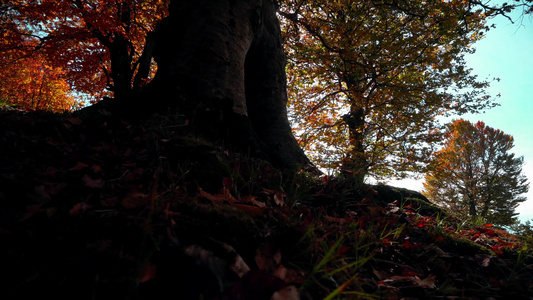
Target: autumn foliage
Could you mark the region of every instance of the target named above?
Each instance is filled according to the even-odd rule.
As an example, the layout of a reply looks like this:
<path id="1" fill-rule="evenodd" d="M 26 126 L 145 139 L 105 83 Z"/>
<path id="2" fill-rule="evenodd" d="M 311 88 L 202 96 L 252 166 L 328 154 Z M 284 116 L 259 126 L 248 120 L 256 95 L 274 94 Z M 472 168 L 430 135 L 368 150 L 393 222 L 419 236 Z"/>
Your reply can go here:
<path id="1" fill-rule="evenodd" d="M 528 191 L 529 185 L 525 176 L 522 172 L 524 161 L 523 157 L 515 157 L 515 154 L 510 152 L 514 145 L 513 137 L 499 130 L 487 126 L 481 121 L 474 124 L 462 119 L 458 119 L 449 124 L 446 134 L 444 148 L 436 152 L 426 175 L 424 186 L 429 199 L 458 218 L 474 220 L 479 217 L 482 221 L 503 225 L 510 225 L 517 222 L 515 208 L 522 202 L 527 199 L 521 195 Z"/>
<path id="2" fill-rule="evenodd" d="M 190 130 L 190 121 L 179 114 L 141 112 L 139 117 L 110 100 L 70 114 L 31 114 L 0 110 L 0 299 L 167 299 L 294 299 L 528 299 L 533 285 L 533 254 L 530 237 L 512 235 L 490 223 L 472 226 L 438 208 L 418 192 L 381 185 L 354 185 L 351 177 L 323 175 L 311 168 L 278 169 L 268 159 L 268 153 L 243 152 Z M 484 16 L 466 13 L 455 18 L 455 8 L 465 8 L 465 1 L 445 1 L 436 8 L 423 1 L 290 1 L 279 1 L 291 7 L 284 12 L 288 28 L 291 90 L 294 111 L 300 114 L 297 132 L 308 150 L 331 151 L 326 167 L 343 167 L 346 174 L 357 175 L 404 165 L 430 150 L 425 148 L 436 138 L 432 131 L 433 117 L 450 112 L 471 112 L 493 103 L 482 92 L 462 94 L 463 98 L 454 98 L 442 88 L 485 87 L 486 82 L 477 82 L 462 65 L 461 55 L 482 28 Z M 136 93 L 150 78 L 154 26 L 167 9 L 164 1 L 8 0 L 0 3 L 2 38 L 0 45 L 1 64 L 5 75 L 0 81 L 1 101 L 17 99 L 26 110 L 70 108 L 73 91 L 95 97 L 112 94 L 121 99 Z M 487 149 L 509 150 L 513 141 L 498 131 L 496 138 L 486 140 Z M 508 196 L 509 186 L 498 185 L 498 202 Z M 224 113 L 198 115 L 233 121 Z M 466 23 L 473 31 L 453 40 Z M 497 161 L 513 161 L 513 156 L 496 155 Z M 198 100 L 203 113 L 213 106 Z M 448 153 L 469 153 L 459 146 Z M 498 183 L 511 183 L 498 173 Z M 454 130 L 449 137 L 463 136 Z"/>
<path id="3" fill-rule="evenodd" d="M 31 86 L 18 99 L 12 96 L 25 80 L 37 85 L 43 84 L 55 87 L 56 93 L 46 92 L 46 96 L 63 94 L 70 97 L 58 97 L 54 103 L 64 103 L 56 108 L 57 104 L 48 106 L 59 111 L 68 106 L 74 92 L 79 100 L 81 96 L 89 100 L 94 101 L 106 95 L 124 96 L 133 90 L 142 87 L 149 79 L 155 70 L 151 54 L 153 43 L 151 35 L 158 21 L 165 16 L 168 3 L 160 0 L 134 1 L 121 1 L 47 0 L 43 1 L 25 0 L 19 1 L 12 0 L 3 2 L 0 6 L 0 26 L 2 38 L 0 45 L 0 65 L 4 68 L 8 68 L 13 75 L 3 85 L 2 98 L 10 103 L 35 102 L 34 98 L 26 97 L 37 94 Z M 46 73 L 45 81 L 37 79 L 39 72 Z M 33 107 L 41 109 L 33 104 L 25 104 L 21 107 Z M 15 85 L 10 84 L 19 77 L 21 81 Z"/>
<path id="4" fill-rule="evenodd" d="M 36 56 L 20 59 L 15 63 L 4 65 L 2 69 L 2 76 L 0 79 L 0 104 L 11 106 L 28 111 L 42 110 L 49 111 L 69 111 L 78 108 L 79 104 L 71 93 L 69 84 L 65 78 L 65 72 L 60 68 L 49 66 L 44 60 Z"/>
<path id="5" fill-rule="evenodd" d="M 490 82 L 477 79 L 465 64 L 464 55 L 473 51 L 471 47 L 488 29 L 485 25 L 487 15 L 467 1 L 439 1 L 435 2 L 415 1 L 404 2 L 372 1 L 294 1 L 286 1 L 282 11 L 286 46 L 289 58 L 288 72 L 291 119 L 294 123 L 294 131 L 302 146 L 318 166 L 336 169 L 340 167 L 362 177 L 367 173 L 381 178 L 400 174 L 404 171 L 417 171 L 431 150 L 431 144 L 438 140 L 438 116 L 455 113 L 476 112 L 494 105 L 492 97 L 484 92 Z"/>

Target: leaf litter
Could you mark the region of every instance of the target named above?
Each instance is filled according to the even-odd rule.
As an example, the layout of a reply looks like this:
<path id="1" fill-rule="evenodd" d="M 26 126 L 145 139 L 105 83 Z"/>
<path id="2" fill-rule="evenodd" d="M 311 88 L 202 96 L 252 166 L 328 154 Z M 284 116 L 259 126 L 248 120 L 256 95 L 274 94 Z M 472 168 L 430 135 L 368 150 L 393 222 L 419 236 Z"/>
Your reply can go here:
<path id="1" fill-rule="evenodd" d="M 0 236 L 2 240 L 2 261 L 6 295 L 21 298 L 50 294 L 69 297 L 72 290 L 92 291 L 76 298 L 152 299 L 180 289 L 184 299 L 203 297 L 207 299 L 395 299 L 462 298 L 477 299 L 509 297 L 530 297 L 533 284 L 533 265 L 531 253 L 521 239 L 490 224 L 463 228 L 455 220 L 442 221 L 443 215 L 422 210 L 419 204 L 385 200 L 369 185 L 362 191 L 353 191 L 342 179 L 307 176 L 307 182 L 284 182 L 272 167 L 259 161 L 226 151 L 220 153 L 224 163 L 208 166 L 220 172 L 207 176 L 195 153 L 199 147 L 210 153 L 217 152 L 216 147 L 189 141 L 189 146 L 183 146 L 186 139 L 177 132 L 162 132 L 108 116 L 104 119 L 63 118 L 0 112 L 1 178 L 4 183 L 0 195 L 1 205 Z M 284 192 L 295 186 L 308 188 L 295 193 Z M 169 152 L 175 141 L 180 141 L 180 146 Z"/>

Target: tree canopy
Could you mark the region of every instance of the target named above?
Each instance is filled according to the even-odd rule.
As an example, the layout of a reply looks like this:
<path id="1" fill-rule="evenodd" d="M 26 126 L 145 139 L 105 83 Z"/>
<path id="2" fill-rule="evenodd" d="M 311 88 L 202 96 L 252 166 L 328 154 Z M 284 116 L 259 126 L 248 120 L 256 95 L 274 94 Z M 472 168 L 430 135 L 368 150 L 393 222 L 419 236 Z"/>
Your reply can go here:
<path id="1" fill-rule="evenodd" d="M 504 225 L 516 223 L 515 207 L 527 199 L 521 195 L 527 192 L 529 188 L 526 177 L 522 173 L 523 157 L 515 157 L 515 154 L 510 152 L 514 145 L 513 137 L 497 129 L 491 128 L 480 121 L 474 124 L 460 118 L 449 124 L 447 129 L 444 148 L 436 153 L 430 165 L 429 171 L 426 175 L 424 185 L 428 198 L 438 205 L 448 210 L 452 215 L 463 219 L 480 217 L 483 221 Z"/>
<path id="2" fill-rule="evenodd" d="M 151 71 L 155 71 L 155 66 L 152 62 L 153 32 L 158 21 L 166 15 L 168 1 L 158 0 L 113 1 L 109 0 L 94 1 L 78 0 L 7 0 L 0 3 L 0 28 L 3 38 L 0 44 L 0 67 L 5 68 L 14 68 L 27 58 L 38 58 L 43 64 L 56 69 L 62 74 L 61 78 L 68 83 L 68 88 L 64 87 L 64 92 L 76 92 L 78 96 L 82 93 L 95 102 L 106 95 L 113 95 L 118 98 L 123 97 L 133 90 L 137 90 L 149 79 Z"/>
<path id="3" fill-rule="evenodd" d="M 61 68 L 50 66 L 46 62 L 39 54 L 34 56 L 21 59 L 15 64 L 11 64 L 5 65 L 2 69 L 2 75 L 0 78 L 0 105 L 6 105 L 11 106 L 28 111 L 42 110 L 47 111 L 67 111 L 79 108 L 79 104 L 70 92 L 70 88 L 67 81 L 64 77 L 65 73 Z"/>
<path id="4" fill-rule="evenodd" d="M 284 2 L 281 11 L 289 63 L 288 68 L 290 111 L 295 133 L 301 145 L 317 165 L 324 168 L 343 168 L 362 177 L 368 173 L 378 177 L 404 174 L 403 171 L 419 171 L 432 150 L 431 145 L 439 139 L 438 116 L 480 112 L 495 106 L 494 98 L 485 91 L 491 81 L 477 78 L 466 65 L 463 55 L 474 52 L 473 44 L 482 37 L 488 29 L 486 21 L 492 15 L 510 10 L 514 6 L 505 4 L 497 8 L 473 1 L 307 1 L 293 0 Z"/>

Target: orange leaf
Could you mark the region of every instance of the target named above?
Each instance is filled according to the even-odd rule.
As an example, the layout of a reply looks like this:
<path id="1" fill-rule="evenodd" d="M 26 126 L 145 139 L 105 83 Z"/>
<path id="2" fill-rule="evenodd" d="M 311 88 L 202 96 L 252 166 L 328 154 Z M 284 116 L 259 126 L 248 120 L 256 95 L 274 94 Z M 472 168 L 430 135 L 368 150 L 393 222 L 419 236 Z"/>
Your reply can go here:
<path id="1" fill-rule="evenodd" d="M 206 198 L 207 199 L 213 202 L 218 203 L 224 203 L 225 201 L 231 203 L 236 203 L 239 201 L 233 197 L 229 192 L 228 190 L 225 190 L 215 195 L 212 195 L 204 191 L 200 188 L 199 189 L 198 197 Z"/>

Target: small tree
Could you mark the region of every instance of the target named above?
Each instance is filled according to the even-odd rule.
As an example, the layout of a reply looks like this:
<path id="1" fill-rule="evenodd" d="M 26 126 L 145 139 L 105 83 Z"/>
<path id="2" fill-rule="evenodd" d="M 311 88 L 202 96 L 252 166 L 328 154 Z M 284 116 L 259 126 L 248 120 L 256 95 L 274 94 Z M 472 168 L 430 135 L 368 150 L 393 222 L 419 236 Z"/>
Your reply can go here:
<path id="1" fill-rule="evenodd" d="M 517 157 L 508 151 L 514 147 L 512 136 L 504 133 L 500 130 L 489 127 L 479 120 L 475 125 L 467 121 L 459 118 L 448 125 L 443 149 L 437 152 L 429 166 L 429 170 L 424 184 L 426 196 L 438 205 L 446 209 L 453 215 L 457 217 L 481 218 L 487 222 L 505 225 L 516 223 L 516 217 L 515 208 L 527 198 L 519 196 L 528 191 L 529 185 L 526 178 L 522 173 L 523 157 Z"/>

